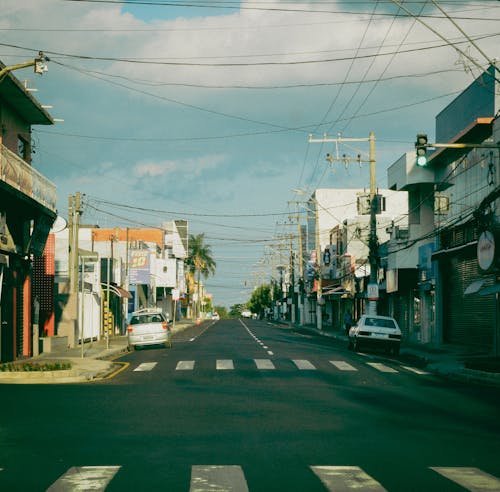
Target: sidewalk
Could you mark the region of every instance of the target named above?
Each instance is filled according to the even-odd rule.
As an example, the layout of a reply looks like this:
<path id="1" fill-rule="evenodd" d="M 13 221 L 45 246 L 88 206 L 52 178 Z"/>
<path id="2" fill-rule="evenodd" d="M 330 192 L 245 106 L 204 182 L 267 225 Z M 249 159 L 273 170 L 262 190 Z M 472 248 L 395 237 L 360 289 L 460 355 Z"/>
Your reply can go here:
<path id="1" fill-rule="evenodd" d="M 500 387 L 500 360 L 484 352 L 479 351 L 471 352 L 468 348 L 452 345 L 444 345 L 437 347 L 420 344 L 411 344 L 402 342 L 399 359 L 412 360 L 424 366 L 427 371 L 452 379 L 472 383 L 486 384 Z M 286 323 L 291 329 L 304 330 L 314 334 L 343 341 L 347 344 L 347 336 L 339 331 L 331 331 L 319 330 L 313 326 L 299 326 Z M 489 371 L 477 369 L 478 367 L 488 367 Z"/>
<path id="2" fill-rule="evenodd" d="M 105 339 L 85 343 L 83 349 L 83 359 L 81 346 L 48 353 L 42 353 L 37 357 L 16 361 L 15 364 L 39 364 L 59 362 L 67 362 L 71 363 L 71 369 L 50 371 L 24 371 L 0 372 L 0 384 L 44 384 L 77 383 L 101 380 L 112 377 L 119 372 L 127 367 L 128 363 L 121 362 L 112 360 L 122 354 L 127 352 L 128 342 L 127 335 L 110 337 L 109 342 Z M 175 323 L 175 329 L 171 332 L 175 334 L 193 325 L 191 321 L 183 320 Z"/>

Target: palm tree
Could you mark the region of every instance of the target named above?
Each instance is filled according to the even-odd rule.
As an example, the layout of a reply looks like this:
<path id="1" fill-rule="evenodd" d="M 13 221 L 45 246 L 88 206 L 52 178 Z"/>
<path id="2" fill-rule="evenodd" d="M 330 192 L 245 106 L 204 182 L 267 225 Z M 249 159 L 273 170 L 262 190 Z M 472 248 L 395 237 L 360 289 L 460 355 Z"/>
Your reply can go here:
<path id="1" fill-rule="evenodd" d="M 216 263 L 213 258 L 212 255 L 211 247 L 204 243 L 204 233 L 189 236 L 188 257 L 186 263 L 194 272 L 197 279 L 198 299 L 198 304 L 200 301 L 200 279 L 202 275 L 206 279 L 209 275 L 213 275 L 215 272 Z"/>

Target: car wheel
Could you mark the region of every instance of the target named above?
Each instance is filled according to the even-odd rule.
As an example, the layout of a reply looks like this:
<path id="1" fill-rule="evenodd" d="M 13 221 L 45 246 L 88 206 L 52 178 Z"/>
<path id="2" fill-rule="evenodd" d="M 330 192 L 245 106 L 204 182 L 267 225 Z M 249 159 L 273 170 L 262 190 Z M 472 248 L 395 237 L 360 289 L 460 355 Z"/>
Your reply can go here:
<path id="1" fill-rule="evenodd" d="M 393 349 L 393 354 L 396 356 L 398 356 L 400 351 L 400 346 L 398 345 L 399 346 L 394 346 Z"/>
<path id="2" fill-rule="evenodd" d="M 127 349 L 129 352 L 133 352 L 135 349 L 136 348 L 132 345 L 128 345 Z"/>
<path id="3" fill-rule="evenodd" d="M 351 350 L 353 349 L 353 345 L 351 340 L 349 339 L 347 348 L 349 349 L 347 350 Z"/>

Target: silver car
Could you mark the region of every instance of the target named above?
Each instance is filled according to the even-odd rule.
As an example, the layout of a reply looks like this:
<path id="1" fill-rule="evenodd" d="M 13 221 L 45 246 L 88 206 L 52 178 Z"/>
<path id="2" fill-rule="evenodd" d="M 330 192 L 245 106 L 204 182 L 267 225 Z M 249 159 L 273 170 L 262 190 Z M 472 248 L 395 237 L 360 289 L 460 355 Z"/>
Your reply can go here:
<path id="1" fill-rule="evenodd" d="M 387 316 L 369 315 L 364 314 L 354 326 L 350 328 L 348 336 L 348 348 L 357 351 L 361 346 L 384 347 L 389 353 L 393 352 L 395 356 L 399 354 L 401 339 L 401 331 L 395 319 Z"/>
<path id="2" fill-rule="evenodd" d="M 128 327 L 128 346 L 129 350 L 134 350 L 137 346 L 158 345 L 163 345 L 167 347 L 172 347 L 171 336 L 171 330 L 166 317 L 160 309 L 146 308 L 132 313 Z"/>

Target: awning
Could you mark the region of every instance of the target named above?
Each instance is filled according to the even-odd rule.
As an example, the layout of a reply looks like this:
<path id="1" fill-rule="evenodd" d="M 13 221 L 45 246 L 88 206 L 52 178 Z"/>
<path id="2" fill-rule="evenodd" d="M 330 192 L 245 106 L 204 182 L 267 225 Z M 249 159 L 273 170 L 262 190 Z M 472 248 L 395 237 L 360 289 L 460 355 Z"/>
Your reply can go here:
<path id="1" fill-rule="evenodd" d="M 116 285 L 110 284 L 109 285 L 109 290 L 120 297 L 129 299 L 133 297 L 132 296 L 130 292 Z M 107 290 L 109 284 L 105 283 L 101 283 L 101 286 L 102 290 Z"/>
<path id="2" fill-rule="evenodd" d="M 465 295 L 474 294 L 478 292 L 483 286 L 486 281 L 486 279 L 481 279 L 473 282 L 465 289 L 464 294 Z"/>
<path id="3" fill-rule="evenodd" d="M 496 283 L 496 284 L 491 285 L 482 289 L 478 292 L 479 295 L 484 296 L 489 295 L 496 294 L 500 292 L 500 283 Z"/>
<path id="4" fill-rule="evenodd" d="M 477 245 L 478 241 L 476 240 L 466 244 L 446 249 L 444 249 L 434 252 L 431 256 L 431 260 L 436 260 L 445 255 L 452 253 L 456 253 L 464 250 L 468 248 L 477 247 Z"/>

